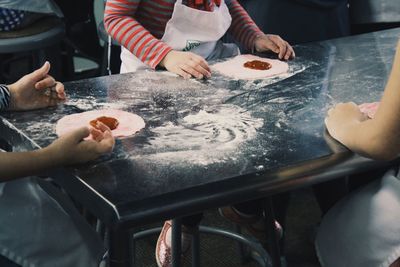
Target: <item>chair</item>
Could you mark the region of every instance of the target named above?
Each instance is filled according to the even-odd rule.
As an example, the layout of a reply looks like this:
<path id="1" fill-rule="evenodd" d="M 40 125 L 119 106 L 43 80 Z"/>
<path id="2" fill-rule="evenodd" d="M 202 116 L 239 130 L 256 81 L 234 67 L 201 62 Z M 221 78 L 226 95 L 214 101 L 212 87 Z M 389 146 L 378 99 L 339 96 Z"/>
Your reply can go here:
<path id="1" fill-rule="evenodd" d="M 0 77 L 2 78 L 2 82 L 10 82 L 13 78 L 7 70 L 11 63 L 26 57 L 29 61 L 28 69 L 21 74 L 29 72 L 41 66 L 48 58 L 50 56 L 60 57 L 61 53 L 60 49 L 53 49 L 56 44 L 60 44 L 65 35 L 65 27 L 63 21 L 56 17 L 45 16 L 27 27 L 18 30 L 7 32 L 0 32 L 0 54 L 10 54 L 10 56 L 2 59 L 0 63 Z M 56 78 L 61 76 L 61 64 L 60 60 L 52 60 L 53 66 L 52 68 L 53 74 Z"/>

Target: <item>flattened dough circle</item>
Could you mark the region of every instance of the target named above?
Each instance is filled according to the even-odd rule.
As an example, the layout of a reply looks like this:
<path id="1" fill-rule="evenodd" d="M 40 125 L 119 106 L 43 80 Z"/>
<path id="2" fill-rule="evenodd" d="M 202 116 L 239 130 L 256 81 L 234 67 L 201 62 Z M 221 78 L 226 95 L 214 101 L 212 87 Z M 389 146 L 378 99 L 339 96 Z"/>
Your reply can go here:
<path id="1" fill-rule="evenodd" d="M 279 60 L 264 58 L 248 54 L 239 55 L 229 60 L 212 65 L 211 68 L 216 71 L 223 75 L 236 79 L 250 80 L 257 79 L 269 78 L 278 75 L 287 73 L 289 69 L 288 63 Z M 244 63 L 254 60 L 258 60 L 270 63 L 271 64 L 271 68 L 267 70 L 257 70 L 244 67 Z"/>
<path id="2" fill-rule="evenodd" d="M 65 116 L 57 121 L 56 128 L 56 134 L 60 136 L 79 128 L 84 126 L 88 127 L 90 121 L 102 116 L 112 117 L 118 120 L 119 124 L 116 129 L 112 130 L 113 137 L 124 137 L 132 135 L 140 130 L 144 128 L 145 124 L 144 120 L 139 116 L 135 114 L 120 110 L 112 109 L 103 109 L 101 110 L 95 110 L 78 113 Z"/>

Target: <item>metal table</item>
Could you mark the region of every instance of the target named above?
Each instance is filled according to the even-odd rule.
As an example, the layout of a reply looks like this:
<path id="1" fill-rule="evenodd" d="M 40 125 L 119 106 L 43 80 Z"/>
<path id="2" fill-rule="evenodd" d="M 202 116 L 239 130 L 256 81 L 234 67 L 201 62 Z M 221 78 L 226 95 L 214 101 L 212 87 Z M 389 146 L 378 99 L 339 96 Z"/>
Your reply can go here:
<path id="1" fill-rule="evenodd" d="M 3 120 L 1 130 L 2 136 L 19 149 L 30 149 L 36 145 L 45 146 L 56 138 L 55 127 L 56 121 L 67 114 L 102 108 L 115 108 L 133 112 L 143 117 L 146 123 L 146 128 L 134 136 L 117 141 L 114 152 L 88 164 L 53 173 L 55 180 L 111 229 L 110 237 L 112 266 L 127 266 L 129 245 L 128 230 L 140 225 L 195 213 L 206 209 L 263 197 L 303 186 L 307 186 L 362 171 L 379 168 L 393 163 L 377 162 L 355 155 L 326 135 L 323 121 L 328 108 L 337 103 L 345 101 L 370 102 L 379 100 L 389 73 L 396 45 L 400 35 L 400 29 L 385 31 L 315 43 L 311 43 L 295 47 L 297 58 L 290 63 L 289 74 L 272 79 L 249 81 L 227 79 L 215 73 L 211 79 L 203 81 L 184 80 L 167 73 L 144 71 L 133 74 L 116 75 L 72 82 L 65 84 L 69 97 L 69 102 L 56 108 L 35 111 L 2 114 L 7 121 Z"/>

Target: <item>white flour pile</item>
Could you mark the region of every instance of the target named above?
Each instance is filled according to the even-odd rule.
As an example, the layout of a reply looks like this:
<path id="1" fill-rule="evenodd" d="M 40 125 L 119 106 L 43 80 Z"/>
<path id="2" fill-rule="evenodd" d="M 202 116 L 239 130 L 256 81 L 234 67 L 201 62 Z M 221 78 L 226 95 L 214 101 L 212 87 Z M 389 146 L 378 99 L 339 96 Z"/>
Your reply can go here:
<path id="1" fill-rule="evenodd" d="M 155 153 L 150 153 L 147 155 L 152 160 L 159 160 L 166 164 L 167 161 L 174 162 L 190 162 L 194 164 L 206 165 L 210 163 L 220 162 L 228 159 L 235 160 L 238 150 L 243 143 L 255 137 L 257 133 L 257 129 L 263 126 L 263 119 L 257 118 L 253 118 L 249 112 L 239 107 L 232 105 L 222 105 L 215 111 L 211 111 L 201 110 L 197 113 L 186 116 L 176 125 L 171 122 L 151 130 L 155 133 L 154 139 L 151 139 L 149 148 L 154 149 Z"/>

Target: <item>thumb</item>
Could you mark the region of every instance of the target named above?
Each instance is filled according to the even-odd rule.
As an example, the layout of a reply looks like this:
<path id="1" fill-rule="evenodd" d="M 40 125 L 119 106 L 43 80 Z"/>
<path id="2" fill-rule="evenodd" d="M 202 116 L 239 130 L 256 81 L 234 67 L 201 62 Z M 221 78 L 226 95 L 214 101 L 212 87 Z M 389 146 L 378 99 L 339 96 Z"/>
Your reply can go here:
<path id="1" fill-rule="evenodd" d="M 50 69 L 50 63 L 47 61 L 46 61 L 41 68 L 40 68 L 36 70 L 30 74 L 31 78 L 35 80 L 36 81 L 38 81 L 44 78 L 48 73 Z"/>

